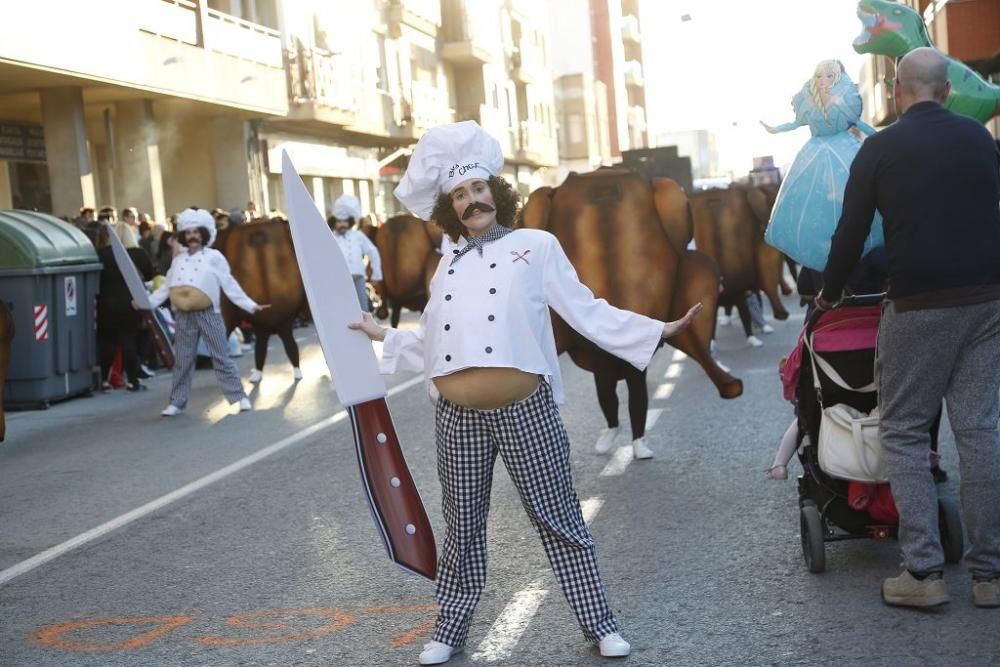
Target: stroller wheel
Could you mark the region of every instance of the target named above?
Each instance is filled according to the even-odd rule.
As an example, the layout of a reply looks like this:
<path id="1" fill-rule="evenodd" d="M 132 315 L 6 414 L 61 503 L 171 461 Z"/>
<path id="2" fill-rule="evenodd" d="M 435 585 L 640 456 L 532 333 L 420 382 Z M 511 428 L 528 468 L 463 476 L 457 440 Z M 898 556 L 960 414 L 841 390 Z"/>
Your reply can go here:
<path id="1" fill-rule="evenodd" d="M 939 531 L 946 562 L 951 564 L 960 562 L 964 554 L 964 546 L 962 522 L 960 512 L 952 499 L 938 498 L 939 518 Z"/>
<path id="2" fill-rule="evenodd" d="M 800 532 L 803 555 L 808 570 L 812 573 L 822 573 L 825 569 L 825 554 L 823 537 L 824 535 L 822 519 L 818 510 L 814 503 L 808 501 L 800 508 Z"/>

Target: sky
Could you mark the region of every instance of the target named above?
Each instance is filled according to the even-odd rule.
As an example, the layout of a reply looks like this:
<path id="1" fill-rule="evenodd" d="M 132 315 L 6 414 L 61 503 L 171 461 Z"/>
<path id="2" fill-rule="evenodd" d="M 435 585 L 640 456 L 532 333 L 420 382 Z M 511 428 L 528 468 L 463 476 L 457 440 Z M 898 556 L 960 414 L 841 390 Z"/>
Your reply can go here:
<path id="1" fill-rule="evenodd" d="M 647 120 L 654 143 L 658 132 L 705 129 L 715 132 L 723 169 L 732 169 L 739 175 L 749 171 L 753 155 L 774 155 L 776 165 L 787 166 L 810 136 L 807 128 L 769 136 L 757 121 L 764 120 L 773 126 L 794 119 L 789 101 L 811 75 L 817 61 L 833 58 L 843 61 L 848 74 L 857 82 L 864 58 L 854 52 L 850 44 L 861 31 L 854 0 L 645 0 L 641 8 L 647 106 Z"/>

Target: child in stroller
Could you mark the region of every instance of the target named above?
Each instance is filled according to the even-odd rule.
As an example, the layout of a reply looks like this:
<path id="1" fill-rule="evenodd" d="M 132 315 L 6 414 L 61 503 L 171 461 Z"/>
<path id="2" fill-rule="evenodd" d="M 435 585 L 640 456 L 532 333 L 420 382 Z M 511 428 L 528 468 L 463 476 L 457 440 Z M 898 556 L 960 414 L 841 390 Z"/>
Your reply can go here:
<path id="1" fill-rule="evenodd" d="M 825 567 L 824 542 L 871 537 L 882 539 L 895 535 L 898 519 L 887 484 L 869 484 L 834 478 L 820 467 L 817 445 L 823 407 L 843 403 L 866 415 L 877 405 L 877 395 L 874 390 L 874 358 L 883 294 L 845 298 L 835 310 L 813 312 L 808 318 L 797 346 L 788 359 L 782 371 L 785 396 L 797 404 L 797 420 L 785 435 L 792 443 L 782 443 L 793 451 L 797 448 L 804 474 L 798 478 L 802 550 L 810 572 L 821 572 Z M 942 540 L 948 562 L 956 562 L 962 558 L 963 547 L 960 514 L 951 500 L 939 499 Z M 823 364 L 813 364 L 808 356 L 813 353 L 827 364 L 832 373 L 823 372 Z M 834 373 L 840 376 L 840 383 L 830 376 Z M 779 452 L 779 458 L 792 455 Z M 811 351 L 804 343 L 811 341 Z"/>

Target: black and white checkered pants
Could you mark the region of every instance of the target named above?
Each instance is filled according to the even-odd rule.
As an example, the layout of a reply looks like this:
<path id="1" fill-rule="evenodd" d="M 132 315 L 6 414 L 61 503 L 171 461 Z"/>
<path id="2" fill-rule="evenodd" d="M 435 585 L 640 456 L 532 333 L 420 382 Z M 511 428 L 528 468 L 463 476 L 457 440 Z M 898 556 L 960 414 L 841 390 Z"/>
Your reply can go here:
<path id="1" fill-rule="evenodd" d="M 436 596 L 440 608 L 433 639 L 451 646 L 464 646 L 473 614 L 486 582 L 486 533 L 493 469 L 498 452 L 501 456 L 530 520 L 539 533 L 556 578 L 588 639 L 595 641 L 619 629 L 608 603 L 597 565 L 594 544 L 582 515 L 580 504 L 572 483 L 569 454 L 569 440 L 546 381 L 541 381 L 538 390 L 531 396 L 508 407 L 484 411 L 465 408 L 441 398 L 437 402 L 436 423 L 438 473 L 442 487 L 446 534 L 438 565 Z"/>
<path id="2" fill-rule="evenodd" d="M 170 404 L 182 409 L 186 406 L 192 383 L 192 374 L 196 360 L 199 335 L 203 337 L 210 351 L 217 380 L 226 398 L 231 404 L 239 401 L 246 396 L 237 368 L 228 353 L 228 347 L 224 324 L 221 315 L 210 308 L 197 311 L 176 311 L 175 316 L 175 364 L 173 370 L 173 383 L 170 398 Z"/>

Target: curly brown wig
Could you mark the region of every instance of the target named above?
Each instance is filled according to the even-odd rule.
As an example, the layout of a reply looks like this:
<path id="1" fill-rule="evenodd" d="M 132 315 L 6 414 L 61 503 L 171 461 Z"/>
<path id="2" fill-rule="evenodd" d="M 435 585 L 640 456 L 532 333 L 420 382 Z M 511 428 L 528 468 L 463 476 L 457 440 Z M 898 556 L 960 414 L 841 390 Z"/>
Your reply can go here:
<path id="1" fill-rule="evenodd" d="M 508 228 L 513 228 L 520 204 L 519 196 L 510 183 L 500 176 L 490 176 L 487 181 L 496 207 L 496 215 L 498 224 Z M 453 242 L 457 242 L 459 236 L 466 233 L 466 229 L 458 217 L 452 205 L 450 194 L 441 193 L 438 197 L 430 218 L 440 226 Z"/>

